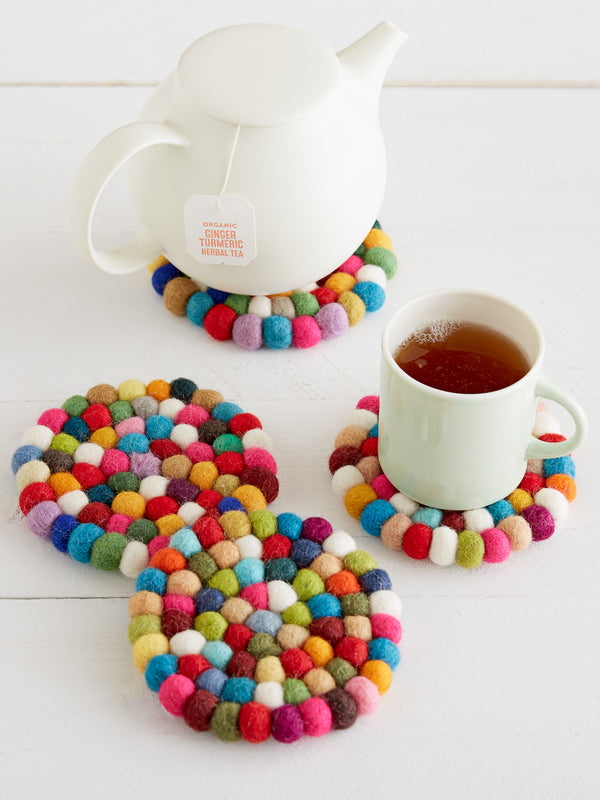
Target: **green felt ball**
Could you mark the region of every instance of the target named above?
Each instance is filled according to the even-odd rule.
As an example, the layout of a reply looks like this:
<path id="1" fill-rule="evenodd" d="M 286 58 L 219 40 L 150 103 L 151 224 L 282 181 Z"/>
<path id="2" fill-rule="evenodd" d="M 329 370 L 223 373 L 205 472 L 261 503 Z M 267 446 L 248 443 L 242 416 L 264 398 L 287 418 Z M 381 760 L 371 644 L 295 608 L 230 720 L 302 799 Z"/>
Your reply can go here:
<path id="1" fill-rule="evenodd" d="M 128 527 L 126 535 L 128 541 L 139 541 L 147 544 L 158 535 L 158 530 L 155 524 L 151 520 L 142 518 L 143 519 L 134 520 Z"/>
<path id="2" fill-rule="evenodd" d="M 231 569 L 228 568 L 219 570 L 212 575 L 207 584 L 212 588 L 216 589 L 223 593 L 227 597 L 232 597 L 238 595 L 240 590 L 240 586 L 235 572 Z"/>
<path id="3" fill-rule="evenodd" d="M 314 316 L 319 310 L 319 304 L 315 296 L 309 292 L 297 291 L 292 293 L 290 297 L 295 309 L 296 317 L 307 315 Z"/>
<path id="4" fill-rule="evenodd" d="M 128 629 L 128 637 L 131 644 L 133 644 L 141 637 L 148 634 L 157 633 L 161 633 L 161 618 L 155 615 L 149 614 L 143 614 L 134 618 L 130 623 Z"/>
<path id="5" fill-rule="evenodd" d="M 480 565 L 483 558 L 485 547 L 482 537 L 474 531 L 468 530 L 464 530 L 459 533 L 458 540 L 458 544 L 455 559 L 457 564 L 465 568 L 473 568 Z"/>
<path id="6" fill-rule="evenodd" d="M 369 616 L 370 612 L 370 605 L 367 595 L 361 592 L 347 595 L 342 595 L 339 599 L 343 616 Z"/>
<path id="7" fill-rule="evenodd" d="M 51 448 L 71 455 L 75 452 L 80 443 L 77 439 L 70 435 L 65 433 L 60 433 L 52 438 Z"/>
<path id="8" fill-rule="evenodd" d="M 192 555 L 188 560 L 188 569 L 196 574 L 200 580 L 202 584 L 208 583 L 210 579 L 218 570 L 217 564 L 211 556 L 206 551 L 202 551 Z"/>
<path id="9" fill-rule="evenodd" d="M 355 249 L 354 255 L 355 255 L 361 258 L 364 258 L 364 256 L 367 251 L 367 247 L 362 242 L 356 250 Z"/>
<path id="10" fill-rule="evenodd" d="M 228 626 L 227 622 L 223 616 L 217 612 L 213 611 L 208 611 L 202 613 L 195 618 L 194 623 L 195 630 L 199 632 L 209 641 L 220 641 Z"/>
<path id="11" fill-rule="evenodd" d="M 218 436 L 214 441 L 212 446 L 216 456 L 226 452 L 235 452 L 242 453 L 244 448 L 240 439 L 235 434 L 225 433 Z"/>
<path id="12" fill-rule="evenodd" d="M 292 582 L 293 587 L 300 601 L 306 601 L 319 594 L 325 592 L 325 586 L 323 581 L 317 573 L 309 569 L 300 569 Z"/>
<path id="13" fill-rule="evenodd" d="M 140 482 L 139 478 L 134 473 L 128 472 L 119 472 L 110 476 L 107 481 L 108 486 L 116 493 L 129 491 L 133 492 L 137 492 L 139 488 Z"/>
<path id="14" fill-rule="evenodd" d="M 282 649 L 273 636 L 264 632 L 254 634 L 248 645 L 247 650 L 257 661 L 262 658 L 268 656 L 274 656 L 278 657 L 282 653 Z"/>
<path id="15" fill-rule="evenodd" d="M 347 554 L 344 559 L 344 567 L 349 570 L 359 577 L 370 570 L 377 568 L 377 563 L 372 555 L 371 555 L 365 551 L 356 550 Z"/>
<path id="16" fill-rule="evenodd" d="M 104 534 L 94 541 L 91 550 L 90 561 L 94 567 L 107 571 L 118 569 L 122 555 L 127 543 L 126 537 L 119 533 L 115 532 L 109 532 Z"/>
<path id="17" fill-rule="evenodd" d="M 241 706 L 237 703 L 231 702 L 222 702 L 216 706 L 210 720 L 210 726 L 214 733 L 223 741 L 236 741 L 240 739 L 241 735 L 239 730 L 238 721 Z"/>
<path id="18" fill-rule="evenodd" d="M 283 684 L 284 703 L 296 705 L 301 703 L 305 700 L 311 697 L 310 691 L 304 682 L 299 679 L 286 679 Z"/>
<path id="19" fill-rule="evenodd" d="M 79 416 L 88 408 L 89 404 L 85 397 L 78 395 L 74 395 L 66 400 L 62 405 L 62 409 L 71 417 Z"/>
<path id="20" fill-rule="evenodd" d="M 364 256 L 365 263 L 379 266 L 384 272 L 388 279 L 392 278 L 396 273 L 398 264 L 397 257 L 392 251 L 382 247 L 373 247 L 368 250 Z"/>
<path id="21" fill-rule="evenodd" d="M 250 300 L 251 299 L 249 295 L 231 294 L 225 301 L 225 305 L 229 307 L 239 316 L 244 315 L 247 313 Z"/>
<path id="22" fill-rule="evenodd" d="M 381 230 L 382 228 L 381 224 L 377 219 L 373 224 L 372 228 Z"/>
<path id="23" fill-rule="evenodd" d="M 303 602 L 297 601 L 282 612 L 281 617 L 285 624 L 293 624 L 305 627 L 309 627 L 312 617 L 309 607 Z"/>
<path id="24" fill-rule="evenodd" d="M 335 657 L 326 664 L 325 668 L 332 676 L 338 688 L 343 688 L 348 680 L 357 675 L 357 670 L 353 667 L 351 663 L 341 658 Z"/>
<path id="25" fill-rule="evenodd" d="M 112 419 L 114 425 L 135 415 L 133 408 L 129 402 L 124 400 L 118 400 L 108 406 Z"/>
<path id="26" fill-rule="evenodd" d="M 258 539 L 263 540 L 277 532 L 277 518 L 272 512 L 265 509 L 256 509 L 250 513 L 249 517 L 251 522 L 252 532 Z"/>

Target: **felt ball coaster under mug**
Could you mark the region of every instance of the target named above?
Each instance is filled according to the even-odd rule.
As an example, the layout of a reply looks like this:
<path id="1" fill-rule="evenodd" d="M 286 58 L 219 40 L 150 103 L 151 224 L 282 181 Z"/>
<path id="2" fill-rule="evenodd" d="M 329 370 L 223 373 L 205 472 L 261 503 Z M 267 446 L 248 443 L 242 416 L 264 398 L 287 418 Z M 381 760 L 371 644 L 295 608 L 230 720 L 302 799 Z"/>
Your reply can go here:
<path id="1" fill-rule="evenodd" d="M 138 380 L 127 380 L 116 388 L 105 383 L 94 386 L 84 395 L 71 396 L 60 408 L 48 409 L 23 435 L 21 445 L 13 455 L 12 466 L 20 493 L 19 505 L 31 530 L 77 560 L 104 570 L 118 569 L 128 577 L 136 577 L 152 560 L 158 551 L 193 529 L 230 511 L 247 512 L 264 509 L 278 496 L 279 486 L 271 442 L 259 419 L 213 390 L 201 389 L 190 379 L 179 378 L 170 383 L 156 379 L 146 385 Z"/>
<path id="2" fill-rule="evenodd" d="M 512 551 L 524 551 L 531 543 L 548 539 L 566 518 L 569 504 L 576 496 L 575 466 L 571 456 L 528 461 L 526 473 L 520 483 L 508 497 L 500 499 L 487 507 L 462 511 L 446 511 L 421 505 L 396 490 L 381 469 L 378 458 L 378 430 L 379 396 L 371 395 L 362 398 L 335 439 L 335 448 L 329 459 L 333 490 L 342 499 L 349 514 L 359 521 L 366 532 L 381 539 L 386 546 L 418 560 L 428 559 L 438 565 L 445 566 L 455 563 L 467 568 L 474 568 L 483 563 L 497 563 L 506 560 Z M 545 441 L 564 441 L 558 421 L 540 402 L 532 434 Z"/>
<path id="3" fill-rule="evenodd" d="M 186 276 L 163 257 L 150 265 L 153 289 L 162 297 L 167 309 L 176 316 L 186 316 L 195 326 L 203 327 L 212 338 L 223 341 L 231 339 L 243 349 L 256 350 L 264 346 L 270 349 L 307 348 L 314 346 L 320 341 L 337 337 L 361 321 L 366 312 L 376 311 L 384 304 L 386 283 L 397 271 L 397 262 L 390 239 L 376 222 L 360 247 L 338 269 L 315 284 L 287 293 L 269 296 L 231 294 L 199 284 Z"/>
<path id="4" fill-rule="evenodd" d="M 194 731 L 211 731 L 224 741 L 264 742 L 271 736 L 278 741 L 291 744 L 305 735 L 314 737 L 351 726 L 360 715 L 371 713 L 391 684 L 392 672 L 399 663 L 401 599 L 393 592 L 388 574 L 344 531 L 334 531 L 328 521 L 319 517 L 303 519 L 292 513 L 275 514 L 265 509 L 252 510 L 228 509 L 218 517 L 203 517 L 193 529 L 182 529 L 156 551 L 148 567 L 139 574 L 129 608 L 131 620 L 129 632 L 134 662 L 166 711 L 182 718 Z"/>

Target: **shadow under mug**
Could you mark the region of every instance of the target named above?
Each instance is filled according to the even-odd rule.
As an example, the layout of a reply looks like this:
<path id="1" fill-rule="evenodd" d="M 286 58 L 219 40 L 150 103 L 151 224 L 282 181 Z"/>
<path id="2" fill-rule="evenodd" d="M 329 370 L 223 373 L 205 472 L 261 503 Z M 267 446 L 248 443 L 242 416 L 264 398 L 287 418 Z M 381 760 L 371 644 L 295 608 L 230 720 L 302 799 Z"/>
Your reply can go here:
<path id="1" fill-rule="evenodd" d="M 441 290 L 418 296 L 401 307 L 388 321 L 383 331 L 379 423 L 379 460 L 384 473 L 397 489 L 421 504 L 445 510 L 464 510 L 486 506 L 506 496 L 518 486 L 526 470 L 528 459 L 544 459 L 569 454 L 584 438 L 587 431 L 587 418 L 575 399 L 541 375 L 544 347 L 543 335 L 536 321 L 523 309 L 497 296 L 468 290 Z M 403 341 L 426 323 L 445 318 L 482 324 L 506 335 L 522 348 L 530 365 L 529 371 L 518 381 L 500 390 L 477 394 L 460 394 L 439 390 L 420 383 L 404 372 L 395 362 L 394 355 Z M 575 422 L 575 433 L 565 441 L 556 443 L 540 441 L 532 436 L 538 397 L 551 399 L 565 408 Z"/>

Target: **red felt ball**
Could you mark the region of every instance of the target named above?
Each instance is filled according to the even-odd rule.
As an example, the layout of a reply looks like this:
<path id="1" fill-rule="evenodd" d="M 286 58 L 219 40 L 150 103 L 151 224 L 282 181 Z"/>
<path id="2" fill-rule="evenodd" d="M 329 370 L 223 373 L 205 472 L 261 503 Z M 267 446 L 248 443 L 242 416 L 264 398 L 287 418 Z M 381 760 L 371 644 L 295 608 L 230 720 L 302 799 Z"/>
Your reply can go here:
<path id="1" fill-rule="evenodd" d="M 254 637 L 254 632 L 250 630 L 247 626 L 237 623 L 231 623 L 223 636 L 223 641 L 231 647 L 235 651 L 241 651 L 246 649 L 250 640 Z"/>
<path id="2" fill-rule="evenodd" d="M 257 661 L 247 650 L 236 650 L 233 654 L 228 663 L 226 669 L 227 674 L 231 677 L 245 677 L 253 679 Z"/>
<path id="3" fill-rule="evenodd" d="M 214 490 L 208 489 L 201 492 L 196 499 L 196 503 L 200 505 L 207 510 L 216 508 L 223 498 L 219 492 Z"/>
<path id="4" fill-rule="evenodd" d="M 279 492 L 279 482 L 276 476 L 270 470 L 263 466 L 257 466 L 253 467 L 247 467 L 240 475 L 241 484 L 249 484 L 254 486 L 260 490 L 264 496 L 267 503 L 273 502 L 276 498 Z"/>
<path id="5" fill-rule="evenodd" d="M 194 680 L 203 672 L 212 668 L 211 664 L 206 658 L 199 654 L 185 654 L 178 659 L 178 672 L 193 680 Z"/>
<path id="6" fill-rule="evenodd" d="M 291 550 L 292 543 L 289 538 L 278 533 L 270 536 L 264 540 L 263 547 L 262 560 L 267 561 L 271 559 L 282 558 L 288 558 Z"/>
<path id="7" fill-rule="evenodd" d="M 448 527 L 460 533 L 465 527 L 463 516 L 459 511 L 449 511 L 444 513 L 440 525 Z"/>
<path id="8" fill-rule="evenodd" d="M 106 504 L 99 502 L 93 502 L 85 505 L 77 518 L 79 523 L 92 523 L 104 529 L 112 515 L 112 511 Z"/>
<path id="9" fill-rule="evenodd" d="M 544 478 L 532 472 L 526 472 L 518 487 L 533 496 L 544 487 Z"/>
<path id="10" fill-rule="evenodd" d="M 554 443 L 566 441 L 566 437 L 560 434 L 556 433 L 547 433 L 540 436 L 539 439 L 542 441 Z"/>
<path id="11" fill-rule="evenodd" d="M 19 505 L 23 514 L 27 515 L 32 508 L 41 502 L 46 501 L 54 501 L 56 498 L 55 493 L 49 485 L 43 482 L 35 482 L 26 486 L 21 492 L 19 498 Z"/>
<path id="12" fill-rule="evenodd" d="M 241 454 L 234 451 L 227 451 L 219 455 L 214 459 L 214 463 L 220 474 L 239 475 L 245 467 L 245 465 Z"/>
<path id="13" fill-rule="evenodd" d="M 186 701 L 183 710 L 183 717 L 186 724 L 194 730 L 199 731 L 206 731 L 210 729 L 210 720 L 215 708 L 219 703 L 218 698 L 206 690 L 200 689 L 192 694 Z"/>
<path id="14" fill-rule="evenodd" d="M 162 633 L 169 639 L 178 633 L 193 628 L 193 617 L 182 611 L 175 609 L 163 611 L 161 621 Z"/>
<path id="15" fill-rule="evenodd" d="M 428 557 L 430 547 L 433 534 L 431 528 L 423 523 L 415 523 L 408 528 L 404 534 L 402 542 L 402 547 L 408 556 L 414 559 L 422 560 Z"/>
<path id="16" fill-rule="evenodd" d="M 81 462 L 73 465 L 71 472 L 81 486 L 84 491 L 97 485 L 105 483 L 106 478 L 101 469 L 91 464 Z"/>
<path id="17" fill-rule="evenodd" d="M 370 456 L 378 456 L 378 437 L 367 437 L 361 444 L 360 448 L 361 452 L 361 456 L 365 457 Z"/>
<path id="18" fill-rule="evenodd" d="M 320 637 L 331 644 L 334 648 L 340 642 L 344 635 L 344 623 L 340 618 L 334 617 L 322 617 L 317 619 L 312 620 L 310 624 L 310 631 L 311 635 Z"/>
<path id="19" fill-rule="evenodd" d="M 336 448 L 330 456 L 329 459 L 329 469 L 332 475 L 333 474 L 342 467 L 350 465 L 353 466 L 357 464 L 361 459 L 364 456 L 358 448 L 347 445 Z"/>
<path id="20" fill-rule="evenodd" d="M 102 404 L 96 403 L 89 406 L 81 413 L 81 417 L 90 429 L 92 432 L 104 427 L 112 426 L 112 417 L 108 408 Z"/>
<path id="21" fill-rule="evenodd" d="M 290 648 L 282 653 L 280 657 L 280 661 L 287 678 L 303 678 L 301 677 L 315 667 L 314 663 L 310 656 L 303 650 L 298 648 Z"/>
<path id="22" fill-rule="evenodd" d="M 339 294 L 332 289 L 325 286 L 321 286 L 311 292 L 318 302 L 320 307 L 331 303 L 336 302 Z"/>
<path id="23" fill-rule="evenodd" d="M 181 454 L 182 450 L 177 444 L 169 439 L 156 439 L 150 443 L 150 450 L 155 456 L 163 461 L 175 455 Z"/>
<path id="24" fill-rule="evenodd" d="M 343 637 L 334 648 L 335 655 L 351 663 L 354 667 L 359 668 L 367 661 L 369 656 L 367 643 L 361 639 L 354 637 Z"/>
<path id="25" fill-rule="evenodd" d="M 257 429 L 262 429 L 262 425 L 259 419 L 251 413 L 243 412 L 232 417 L 229 421 L 229 427 L 231 432 L 240 437 L 241 437 L 250 430 Z"/>
<path id="26" fill-rule="evenodd" d="M 204 327 L 208 334 L 213 338 L 220 341 L 224 341 L 231 338 L 233 325 L 237 317 L 236 312 L 230 307 L 223 304 L 216 304 L 209 309 L 204 318 Z"/>
<path id="27" fill-rule="evenodd" d="M 155 521 L 166 515 L 172 514 L 176 514 L 179 508 L 179 504 L 172 498 L 165 496 L 160 496 L 149 499 L 146 504 L 145 515 L 150 520 Z"/>
<path id="28" fill-rule="evenodd" d="M 271 727 L 271 713 L 268 707 L 255 701 L 251 701 L 242 705 L 239 712 L 238 725 L 242 738 L 250 743 L 260 743 L 265 741 L 269 738 Z"/>
<path id="29" fill-rule="evenodd" d="M 216 543 L 225 539 L 225 534 L 218 521 L 206 515 L 197 520 L 192 529 L 197 536 L 204 550 L 208 550 Z"/>

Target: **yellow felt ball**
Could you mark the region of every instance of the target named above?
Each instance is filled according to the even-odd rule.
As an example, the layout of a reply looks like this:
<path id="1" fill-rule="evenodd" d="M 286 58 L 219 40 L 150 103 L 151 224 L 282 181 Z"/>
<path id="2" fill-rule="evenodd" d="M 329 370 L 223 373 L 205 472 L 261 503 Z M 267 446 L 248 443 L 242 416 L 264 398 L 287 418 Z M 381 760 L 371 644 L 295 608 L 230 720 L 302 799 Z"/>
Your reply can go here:
<path id="1" fill-rule="evenodd" d="M 334 652 L 331 644 L 321 637 L 317 636 L 309 636 L 302 649 L 309 655 L 316 667 L 323 667 L 334 657 Z"/>
<path id="2" fill-rule="evenodd" d="M 254 676 L 254 680 L 258 683 L 273 681 L 281 683 L 285 682 L 286 676 L 284 670 L 278 657 L 274 656 L 266 656 L 259 659 L 256 665 Z"/>
<path id="3" fill-rule="evenodd" d="M 168 514 L 156 520 L 155 523 L 159 535 L 164 536 L 162 535 L 170 536 L 186 525 L 181 518 L 176 514 Z"/>
<path id="4" fill-rule="evenodd" d="M 252 533 L 252 529 L 251 522 L 246 513 L 240 510 L 231 510 L 224 513 L 219 519 L 219 523 L 226 535 L 227 539 L 237 539 Z"/>
<path id="5" fill-rule="evenodd" d="M 384 230 L 374 228 L 369 233 L 363 242 L 366 248 L 370 249 L 374 247 L 381 247 L 392 250 L 392 243 L 390 238 L 382 231 Z"/>
<path id="6" fill-rule="evenodd" d="M 229 474 L 219 475 L 219 476 L 215 481 L 212 488 L 224 497 L 229 496 L 240 486 L 241 482 L 238 476 Z"/>
<path id="7" fill-rule="evenodd" d="M 113 428 L 111 427 L 104 427 L 98 429 L 92 433 L 88 440 L 91 442 L 97 444 L 106 450 L 114 448 L 118 441 L 118 437 Z"/>
<path id="8" fill-rule="evenodd" d="M 370 485 L 362 483 L 351 487 L 346 494 L 344 500 L 344 504 L 348 513 L 354 518 L 359 520 L 366 506 L 377 499 L 377 495 Z"/>
<path id="9" fill-rule="evenodd" d="M 111 509 L 118 514 L 123 514 L 134 519 L 139 519 L 143 517 L 146 507 L 146 503 L 143 497 L 136 492 L 128 491 L 120 492 L 113 498 Z"/>
<path id="10" fill-rule="evenodd" d="M 53 490 L 57 497 L 61 496 L 67 492 L 79 490 L 81 489 L 81 485 L 73 475 L 65 472 L 66 473 L 55 473 L 49 477 L 47 483 Z"/>
<path id="11" fill-rule="evenodd" d="M 197 486 L 202 490 L 206 490 L 211 489 L 219 475 L 218 469 L 213 462 L 198 462 L 193 465 L 189 474 L 188 480 Z"/>
<path id="12" fill-rule="evenodd" d="M 169 653 L 169 641 L 165 635 L 161 633 L 151 633 L 142 636 L 136 640 L 133 646 L 133 660 L 136 667 L 142 672 L 144 672 L 150 660 L 155 656 Z"/>
<path id="13" fill-rule="evenodd" d="M 149 264 L 148 264 L 147 268 L 150 273 L 154 273 L 158 268 L 167 264 L 170 263 L 162 254 Z"/>
<path id="14" fill-rule="evenodd" d="M 118 394 L 120 400 L 129 402 L 136 398 L 146 394 L 146 385 L 139 380 L 132 379 L 124 381 L 120 384 L 117 390 Z"/>
<path id="15" fill-rule="evenodd" d="M 517 488 L 507 497 L 508 501 L 512 506 L 516 513 L 520 514 L 524 509 L 533 504 L 533 498 L 527 491 Z"/>
<path id="16" fill-rule="evenodd" d="M 391 686 L 392 678 L 392 671 L 388 664 L 380 660 L 370 660 L 365 663 L 360 670 L 360 674 L 373 682 L 377 687 L 380 695 L 385 694 Z"/>
<path id="17" fill-rule="evenodd" d="M 366 313 L 366 306 L 360 297 L 352 291 L 346 291 L 339 295 L 337 302 L 342 305 L 348 317 L 349 325 L 353 326 L 359 323 Z"/>
<path id="18" fill-rule="evenodd" d="M 247 484 L 249 485 L 242 485 L 232 492 L 231 496 L 240 501 L 247 513 L 257 510 L 264 509 L 267 507 L 267 502 L 262 492 L 257 487 Z"/>
<path id="19" fill-rule="evenodd" d="M 325 281 L 325 286 L 338 294 L 351 290 L 357 283 L 356 279 L 348 273 L 344 272 L 335 272 Z"/>
<path id="20" fill-rule="evenodd" d="M 171 390 L 169 383 L 161 379 L 150 381 L 146 388 L 146 394 L 147 394 L 155 399 L 159 402 L 169 398 Z"/>

